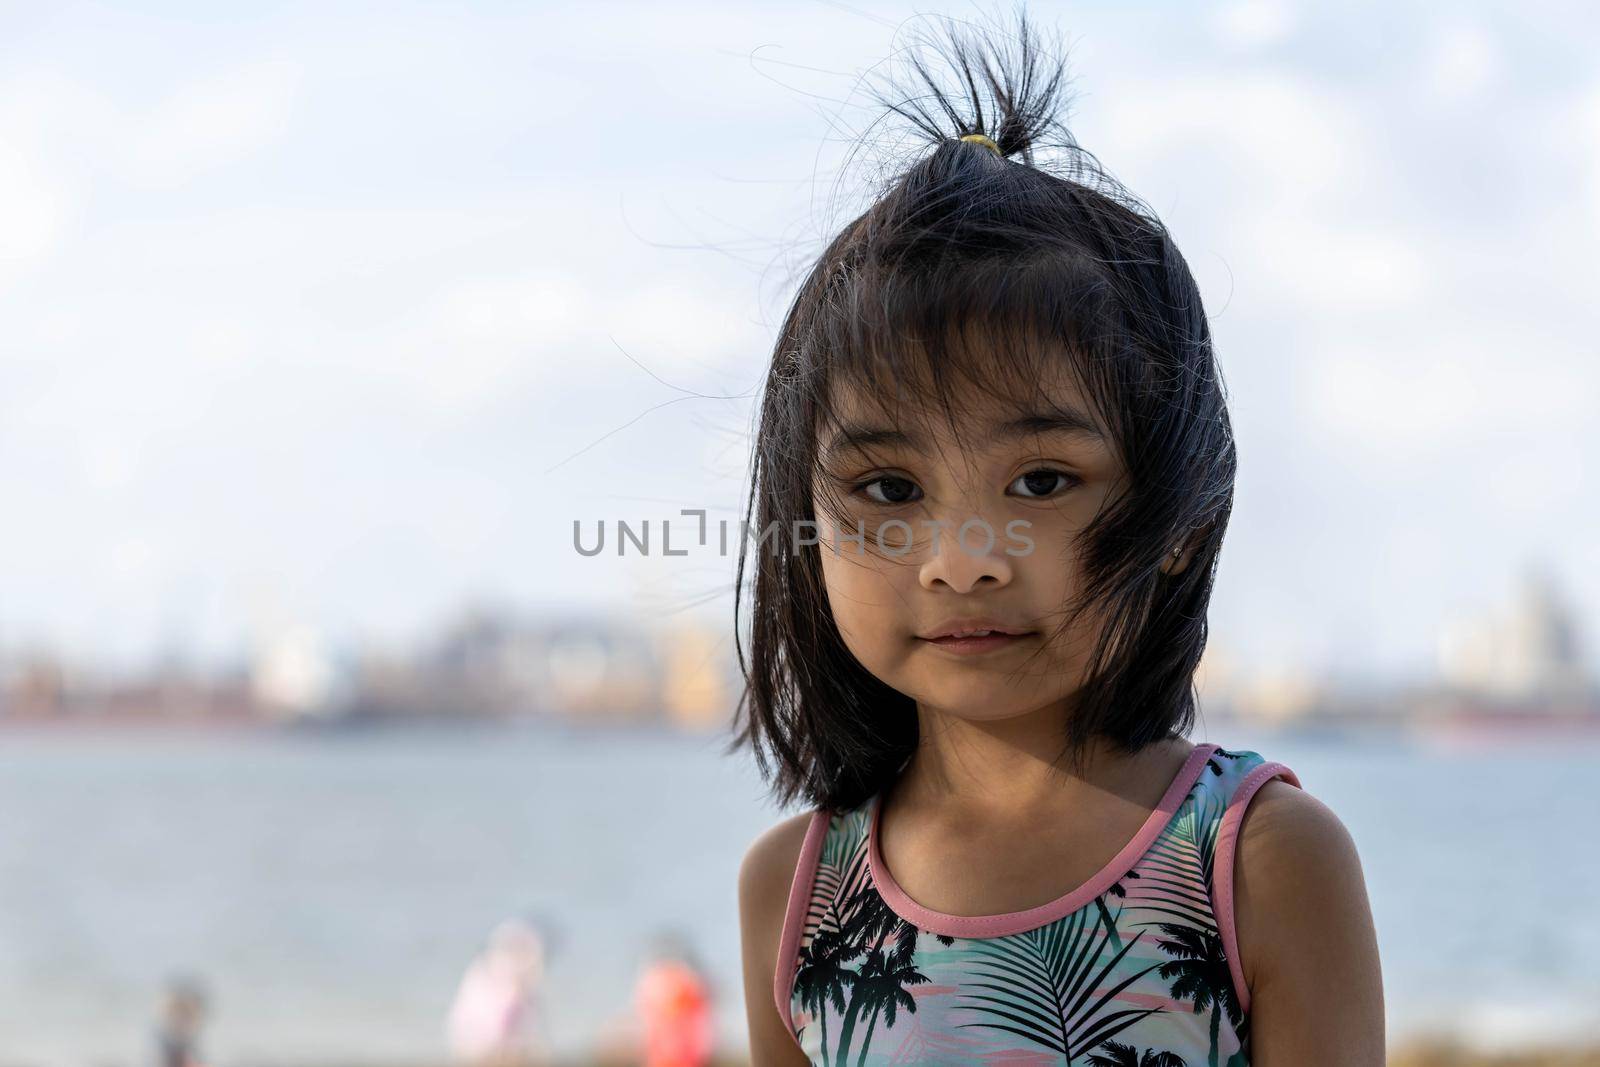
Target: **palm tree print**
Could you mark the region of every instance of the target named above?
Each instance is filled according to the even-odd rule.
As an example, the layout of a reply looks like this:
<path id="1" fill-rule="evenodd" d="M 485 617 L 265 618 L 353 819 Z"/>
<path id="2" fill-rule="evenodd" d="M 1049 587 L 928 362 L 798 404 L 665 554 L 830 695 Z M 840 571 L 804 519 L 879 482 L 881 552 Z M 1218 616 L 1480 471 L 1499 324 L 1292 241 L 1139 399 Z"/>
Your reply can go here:
<path id="1" fill-rule="evenodd" d="M 1138 887 L 1129 887 L 1127 907 L 1160 916 L 1166 921 L 1174 921 L 1215 931 L 1216 927 L 1211 907 L 1211 879 L 1218 830 L 1225 803 L 1211 793 L 1193 794 L 1183 802 L 1168 828 L 1138 863 L 1142 879 Z"/>
<path id="2" fill-rule="evenodd" d="M 1244 754 L 1231 752 L 1220 747 L 1215 747 L 1207 760 L 1207 766 L 1214 775 L 1221 776 L 1224 772 L 1222 766 L 1218 761 L 1217 756 L 1231 760 L 1237 760 L 1244 758 Z"/>
<path id="3" fill-rule="evenodd" d="M 1121 948 L 1122 940 L 1117 928 L 1116 918 L 1122 913 L 1120 907 L 1116 917 L 1111 914 L 1105 901 L 1105 893 L 1096 898 L 1094 902 L 1100 914 L 1103 926 L 1111 940 L 1114 948 Z M 1139 878 L 1137 871 L 1129 870 L 1105 892 L 1121 900 L 1127 897 L 1127 890 L 1124 885 L 1125 881 Z"/>
<path id="4" fill-rule="evenodd" d="M 1090 1055 L 1087 1062 L 1093 1067 L 1187 1067 L 1183 1058 L 1169 1051 L 1144 1050 L 1143 1055 L 1132 1045 L 1108 1041 L 1101 1046 L 1101 1051 Z"/>
<path id="5" fill-rule="evenodd" d="M 1091 925 L 1089 909 L 1082 908 L 1067 917 L 1034 930 L 1007 937 L 973 941 L 980 960 L 972 969 L 972 980 L 963 984 L 963 997 L 973 1009 L 988 1017 L 982 1022 L 960 1024 L 1008 1032 L 1065 1056 L 1069 1065 L 1078 1056 L 1161 1008 L 1132 1008 L 1112 1010 L 1115 998 L 1140 978 L 1163 965 L 1157 963 L 1141 969 L 1107 988 L 1107 983 L 1136 941 L 1130 941 L 1107 957 L 1110 939 L 1101 923 Z M 966 993 L 968 989 L 986 990 L 984 994 Z"/>
<path id="6" fill-rule="evenodd" d="M 887 1022 L 892 1026 L 896 1004 L 915 1012 L 915 1002 L 902 989 L 902 983 L 915 984 L 928 980 L 911 966 L 917 929 L 895 914 L 870 882 L 857 889 L 844 909 L 847 915 L 841 936 L 845 939 L 844 958 L 848 960 L 865 955 L 866 963 L 856 972 L 840 1032 L 833 1063 L 846 1064 L 856 1024 L 863 1010 L 873 1014 L 858 1062 L 864 1062 L 879 1010 L 885 1011 Z M 885 958 L 884 944 L 893 937 L 898 944 L 891 958 Z"/>
<path id="7" fill-rule="evenodd" d="M 1159 948 L 1177 958 L 1159 966 L 1158 974 L 1171 982 L 1171 994 L 1174 999 L 1190 1001 L 1196 1014 L 1211 1009 L 1209 1067 L 1218 1067 L 1219 1022 L 1225 1013 L 1233 1027 L 1239 1028 L 1243 1018 L 1220 937 L 1215 932 L 1162 922 L 1158 927 L 1168 938 L 1159 942 Z"/>
<path id="8" fill-rule="evenodd" d="M 910 1012 L 916 1012 L 915 1002 L 905 986 L 927 982 L 929 978 L 915 970 L 914 959 L 917 929 L 903 921 L 897 929 L 893 950 L 886 955 L 881 949 L 873 949 L 856 982 L 853 1000 L 859 999 L 864 1010 L 870 1011 L 868 1026 L 856 1067 L 864 1067 L 874 1028 L 881 1011 L 887 1026 L 893 1027 L 898 1007 Z"/>
<path id="9" fill-rule="evenodd" d="M 848 952 L 849 943 L 841 927 L 837 911 L 829 904 L 836 901 L 844 885 L 860 886 L 867 878 L 863 827 L 859 819 L 833 819 L 819 859 L 806 919 L 806 930 L 792 992 L 819 1025 L 824 1065 L 828 1065 L 826 1004 L 832 1004 L 838 1013 L 846 1010 L 844 991 L 857 980 L 857 974 L 845 965 L 859 953 Z M 798 1041 L 804 1026 L 794 1032 Z"/>
<path id="10" fill-rule="evenodd" d="M 803 1006 L 819 1023 L 824 1062 L 827 1066 L 827 1015 L 824 1007 L 830 1003 L 840 1014 L 847 1008 L 843 992 L 857 981 L 857 975 L 843 966 L 844 943 L 837 930 L 821 930 L 801 952 L 799 967 L 794 980 L 794 990 Z"/>

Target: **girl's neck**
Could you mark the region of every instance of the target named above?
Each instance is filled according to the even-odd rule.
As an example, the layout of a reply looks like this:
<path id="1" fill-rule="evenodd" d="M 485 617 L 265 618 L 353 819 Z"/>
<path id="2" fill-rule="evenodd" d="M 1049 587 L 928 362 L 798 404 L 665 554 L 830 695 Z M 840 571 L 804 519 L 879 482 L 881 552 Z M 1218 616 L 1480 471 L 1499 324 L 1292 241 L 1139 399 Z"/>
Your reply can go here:
<path id="1" fill-rule="evenodd" d="M 1093 739 L 1076 760 L 1063 747 L 1059 710 L 988 721 L 961 719 L 919 708 L 920 744 L 893 786 L 896 805 L 933 810 L 960 810 L 965 818 L 1001 823 L 1020 821 L 1075 806 L 1090 793 L 1108 793 L 1152 807 L 1194 747 L 1179 737 L 1153 743 L 1131 754 L 1102 739 Z"/>

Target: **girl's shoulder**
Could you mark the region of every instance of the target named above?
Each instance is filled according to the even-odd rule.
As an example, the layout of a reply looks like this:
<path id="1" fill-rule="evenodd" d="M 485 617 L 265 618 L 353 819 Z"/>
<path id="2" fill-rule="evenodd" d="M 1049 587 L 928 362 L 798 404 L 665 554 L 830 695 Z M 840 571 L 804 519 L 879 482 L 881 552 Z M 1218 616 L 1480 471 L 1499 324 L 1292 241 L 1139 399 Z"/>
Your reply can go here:
<path id="1" fill-rule="evenodd" d="M 1301 781 L 1292 769 L 1255 751 L 1229 749 L 1210 743 L 1194 746 L 1186 772 L 1190 785 L 1178 814 L 1169 827 L 1169 833 L 1182 829 L 1205 836 L 1215 844 L 1205 857 L 1207 881 L 1214 879 L 1225 901 L 1230 897 L 1234 863 L 1248 821 L 1252 826 L 1252 838 L 1261 821 L 1257 814 L 1270 799 L 1273 808 L 1283 804 L 1282 794 L 1300 794 Z"/>
<path id="2" fill-rule="evenodd" d="M 808 837 L 821 817 L 816 810 L 808 810 L 787 817 L 768 827 L 748 845 L 741 862 L 739 877 L 741 888 L 769 901 L 774 895 L 774 890 L 781 890 L 785 901 L 796 865 L 805 849 Z"/>
<path id="3" fill-rule="evenodd" d="M 1272 760 L 1255 751 L 1227 749 L 1213 743 L 1197 744 L 1191 754 L 1191 761 L 1204 761 L 1194 778 L 1191 792 L 1211 802 L 1220 801 L 1229 808 L 1247 805 L 1258 790 L 1276 778 L 1298 788 L 1300 781 L 1294 771 L 1283 763 Z"/>
<path id="4" fill-rule="evenodd" d="M 1223 933 L 1242 989 L 1241 1004 L 1248 1011 L 1251 991 L 1268 975 L 1282 1002 L 1311 1004 L 1325 989 L 1339 989 L 1339 1010 L 1318 1021 L 1314 1040 L 1336 1040 L 1335 1034 L 1358 1030 L 1366 1040 L 1382 1033 L 1381 983 L 1375 937 L 1360 860 L 1352 836 L 1337 815 L 1289 774 L 1257 778 L 1267 772 L 1258 768 L 1248 780 L 1254 787 L 1236 796 L 1229 809 L 1230 830 L 1225 854 L 1220 840 L 1215 871 Z M 1308 1029 L 1299 1040 L 1312 1040 Z"/>

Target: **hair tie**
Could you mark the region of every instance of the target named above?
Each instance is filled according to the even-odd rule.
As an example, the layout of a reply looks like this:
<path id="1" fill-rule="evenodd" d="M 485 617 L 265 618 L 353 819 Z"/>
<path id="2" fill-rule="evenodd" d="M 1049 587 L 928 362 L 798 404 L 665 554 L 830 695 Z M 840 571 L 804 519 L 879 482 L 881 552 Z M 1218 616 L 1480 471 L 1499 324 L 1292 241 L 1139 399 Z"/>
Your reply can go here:
<path id="1" fill-rule="evenodd" d="M 960 140 L 973 142 L 981 144 L 989 148 L 998 156 L 1004 159 L 1004 154 L 996 142 L 987 136 L 981 133 L 971 133 L 961 137 Z"/>

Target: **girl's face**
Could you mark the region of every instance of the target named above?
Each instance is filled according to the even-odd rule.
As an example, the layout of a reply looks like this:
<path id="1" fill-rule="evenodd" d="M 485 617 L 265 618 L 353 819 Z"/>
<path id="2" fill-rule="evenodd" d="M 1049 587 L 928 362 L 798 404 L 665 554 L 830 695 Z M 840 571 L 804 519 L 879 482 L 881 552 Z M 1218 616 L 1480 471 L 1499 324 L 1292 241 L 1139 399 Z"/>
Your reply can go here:
<path id="1" fill-rule="evenodd" d="M 1081 390 L 1063 374 L 1059 380 L 1032 390 L 1041 400 L 1036 410 L 1021 412 L 972 392 L 952 398 L 951 409 L 962 413 L 962 451 L 950 424 L 920 408 L 892 412 L 858 389 L 837 388 L 832 399 L 833 423 L 823 430 L 815 494 L 823 574 L 833 618 L 849 650 L 874 676 L 924 707 L 968 720 L 999 720 L 1057 706 L 1080 689 L 1101 621 L 1095 609 L 1086 610 L 1062 633 L 1066 607 L 1080 590 L 1082 570 L 1076 536 L 1125 484 L 1126 472 L 1110 434 L 1095 420 Z M 930 639 L 943 630 L 979 619 L 1027 633 L 977 651 L 958 651 Z M 824 494 L 834 495 L 845 512 L 840 523 L 821 504 Z M 864 532 L 864 544 L 842 539 Z"/>

